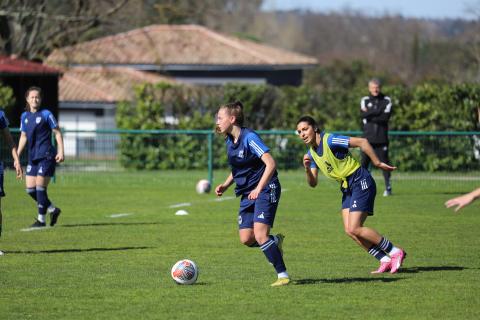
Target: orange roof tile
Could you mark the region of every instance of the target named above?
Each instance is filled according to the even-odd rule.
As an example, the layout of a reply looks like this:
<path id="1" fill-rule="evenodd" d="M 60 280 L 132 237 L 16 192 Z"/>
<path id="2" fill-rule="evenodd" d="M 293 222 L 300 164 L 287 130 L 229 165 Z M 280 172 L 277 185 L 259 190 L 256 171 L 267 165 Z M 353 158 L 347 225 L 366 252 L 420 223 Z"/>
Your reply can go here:
<path id="1" fill-rule="evenodd" d="M 175 81 L 170 78 L 136 70 L 126 67 L 113 67 L 109 68 L 103 67 L 77 67 L 66 69 L 63 76 L 59 82 L 59 101 L 101 101 L 114 102 L 134 99 L 134 86 L 143 83 L 154 83 L 163 82 L 174 83 Z"/>
<path id="2" fill-rule="evenodd" d="M 250 41 L 236 38 L 215 32 L 204 27 L 196 25 L 153 25 L 127 32 L 97 39 L 72 46 L 54 50 L 46 60 L 47 64 L 133 64 L 166 65 L 178 64 L 185 65 L 310 65 L 319 63 L 315 58 L 281 49 Z"/>

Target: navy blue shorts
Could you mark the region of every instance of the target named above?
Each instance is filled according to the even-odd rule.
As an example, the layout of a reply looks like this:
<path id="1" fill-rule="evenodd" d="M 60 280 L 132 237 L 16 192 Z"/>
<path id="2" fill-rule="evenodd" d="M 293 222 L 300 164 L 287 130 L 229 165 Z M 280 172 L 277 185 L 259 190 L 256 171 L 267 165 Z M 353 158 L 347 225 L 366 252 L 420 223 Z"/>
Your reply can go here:
<path id="1" fill-rule="evenodd" d="M 349 181 L 349 187 L 346 189 L 342 189 L 342 209 L 348 209 L 352 212 L 356 211 L 367 212 L 369 216 L 374 214 L 374 202 L 376 194 L 376 185 L 374 180 L 370 173 L 365 168 L 360 168 L 352 175 L 354 175 Z"/>
<path id="2" fill-rule="evenodd" d="M 256 200 L 248 200 L 248 194 L 242 196 L 240 203 L 240 206 L 238 218 L 239 229 L 253 228 L 254 223 L 257 222 L 269 225 L 271 228 L 273 226 L 278 205 L 281 193 L 281 186 L 277 178 L 275 181 L 271 181 L 260 193 Z"/>
<path id="3" fill-rule="evenodd" d="M 55 172 L 56 162 L 54 158 L 46 158 L 42 159 L 29 162 L 26 169 L 26 175 L 29 176 L 39 176 L 50 177 L 54 176 Z"/>
<path id="4" fill-rule="evenodd" d="M 4 186 L 4 167 L 2 162 L 0 162 L 0 197 L 5 197 Z"/>

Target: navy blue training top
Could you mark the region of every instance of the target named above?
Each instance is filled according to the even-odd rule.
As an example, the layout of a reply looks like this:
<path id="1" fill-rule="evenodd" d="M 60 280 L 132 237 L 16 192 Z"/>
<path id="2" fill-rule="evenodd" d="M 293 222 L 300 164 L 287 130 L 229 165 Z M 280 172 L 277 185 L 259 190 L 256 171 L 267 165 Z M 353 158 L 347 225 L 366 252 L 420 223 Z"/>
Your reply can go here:
<path id="1" fill-rule="evenodd" d="M 233 137 L 227 134 L 226 142 L 228 162 L 232 170 L 233 178 L 236 184 L 235 193 L 238 196 L 243 194 L 247 194 L 257 186 L 265 170 L 266 165 L 261 159 L 262 155 L 270 150 L 264 143 L 257 133 L 248 128 L 241 128 L 241 132 L 237 142 L 233 143 Z M 277 179 L 277 173 L 276 169 L 271 180 Z"/>
<path id="2" fill-rule="evenodd" d="M 21 114 L 21 131 L 26 133 L 28 148 L 28 157 L 29 161 L 34 161 L 46 158 L 55 157 L 56 151 L 52 143 L 52 129 L 59 128 L 56 120 L 52 113 L 49 110 L 43 109 L 33 113 L 28 111 Z"/>

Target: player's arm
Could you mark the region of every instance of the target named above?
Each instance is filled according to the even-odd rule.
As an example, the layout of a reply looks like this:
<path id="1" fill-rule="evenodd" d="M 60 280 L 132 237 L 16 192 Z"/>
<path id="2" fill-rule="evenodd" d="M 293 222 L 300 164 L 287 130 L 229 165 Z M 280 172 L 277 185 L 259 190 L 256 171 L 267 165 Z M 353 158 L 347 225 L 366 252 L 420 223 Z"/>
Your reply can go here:
<path id="1" fill-rule="evenodd" d="M 255 189 L 250 192 L 248 196 L 248 199 L 253 200 L 257 199 L 259 194 L 261 191 L 271 179 L 276 169 L 276 165 L 275 161 L 269 152 L 264 152 L 260 159 L 264 162 L 264 163 L 266 167 L 260 180 Z"/>
<path id="2" fill-rule="evenodd" d="M 225 182 L 219 185 L 215 188 L 215 192 L 217 196 L 222 196 L 222 195 L 233 183 L 234 182 L 233 175 L 231 172 L 227 178 L 226 178 Z"/>
<path id="3" fill-rule="evenodd" d="M 17 150 L 19 158 L 21 154 L 22 153 L 24 148 L 25 148 L 27 142 L 27 138 L 26 133 L 22 131 L 19 139 L 18 148 Z"/>
<path id="4" fill-rule="evenodd" d="M 11 151 L 11 154 L 14 161 L 14 165 L 16 172 L 17 178 L 22 178 L 22 174 L 23 174 L 16 146 L 14 142 L 8 127 L 4 127 L 6 128 L 3 128 L 3 134 L 4 138 L 8 145 Z"/>
<path id="5" fill-rule="evenodd" d="M 62 134 L 60 129 L 59 128 L 56 128 L 52 129 L 53 132 L 54 133 L 57 144 L 57 154 L 55 158 L 56 162 L 59 163 L 64 161 L 64 143 Z"/>
<path id="6" fill-rule="evenodd" d="M 389 165 L 380 161 L 367 139 L 363 138 L 354 137 L 350 137 L 349 142 L 349 147 L 359 147 L 371 160 L 373 165 L 385 171 L 392 171 L 396 169 L 396 167 L 392 166 Z"/>
<path id="7" fill-rule="evenodd" d="M 457 207 L 453 210 L 456 212 L 462 208 L 468 205 L 474 201 L 476 199 L 480 198 L 480 188 L 475 189 L 471 192 L 455 198 L 448 200 L 445 204 L 446 208 Z"/>
<path id="8" fill-rule="evenodd" d="M 310 154 L 305 154 L 303 160 L 303 164 L 305 169 L 307 182 L 311 188 L 315 188 L 318 182 L 318 168 L 313 167 L 312 169 L 311 165 L 311 161 L 312 161 L 309 155 Z"/>

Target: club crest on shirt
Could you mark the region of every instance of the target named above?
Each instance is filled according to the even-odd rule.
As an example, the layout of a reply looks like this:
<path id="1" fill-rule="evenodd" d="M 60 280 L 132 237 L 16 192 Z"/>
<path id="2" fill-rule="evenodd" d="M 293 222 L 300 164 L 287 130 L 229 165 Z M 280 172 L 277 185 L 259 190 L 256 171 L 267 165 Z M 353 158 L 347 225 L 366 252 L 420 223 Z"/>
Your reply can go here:
<path id="1" fill-rule="evenodd" d="M 25 119 L 24 123 L 27 124 L 28 124 L 28 119 Z"/>
<path id="2" fill-rule="evenodd" d="M 244 150 L 240 150 L 238 154 L 238 158 L 242 158 L 243 160 L 244 156 Z"/>
<path id="3" fill-rule="evenodd" d="M 36 117 L 36 124 L 39 124 L 41 121 L 41 117 Z"/>
<path id="4" fill-rule="evenodd" d="M 326 161 L 325 160 L 325 164 L 327 168 L 328 173 L 331 173 L 333 170 L 333 166 L 329 163 Z"/>

